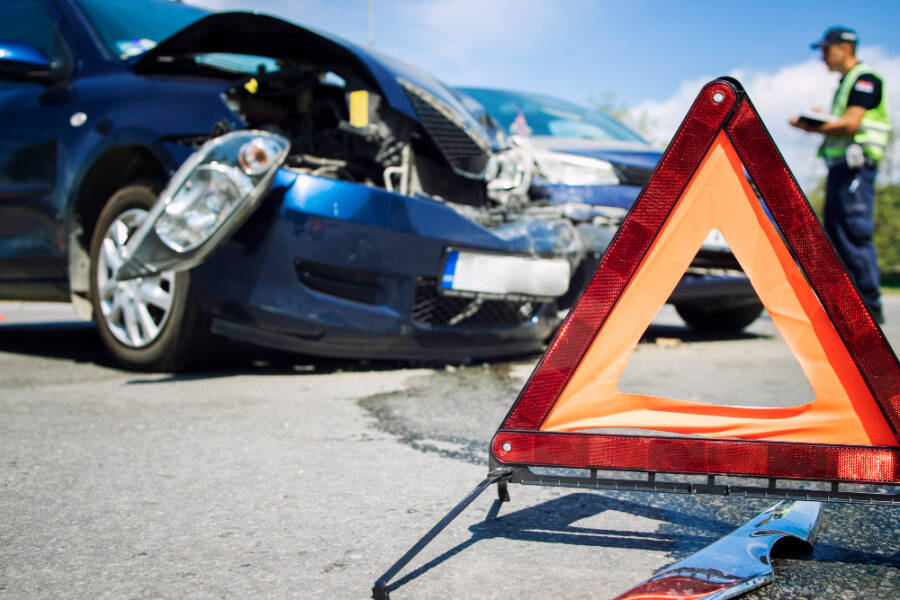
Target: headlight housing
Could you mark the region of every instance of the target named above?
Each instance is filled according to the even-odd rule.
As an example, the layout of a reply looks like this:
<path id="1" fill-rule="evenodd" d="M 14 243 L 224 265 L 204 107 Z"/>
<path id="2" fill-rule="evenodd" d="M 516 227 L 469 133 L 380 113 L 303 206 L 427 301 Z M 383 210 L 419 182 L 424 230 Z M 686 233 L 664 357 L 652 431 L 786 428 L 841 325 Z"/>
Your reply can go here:
<path id="1" fill-rule="evenodd" d="M 144 276 L 166 270 L 184 270 L 198 264 L 255 209 L 270 186 L 278 167 L 284 162 L 290 147 L 289 141 L 282 136 L 267 131 L 246 130 L 228 133 L 208 141 L 178 169 L 143 223 L 127 242 L 125 252 L 126 258 L 115 277 L 122 279 Z"/>
<path id="2" fill-rule="evenodd" d="M 253 188 L 252 182 L 244 173 L 235 167 L 219 163 L 211 163 L 198 166 L 175 193 L 154 225 L 155 232 L 166 245 L 177 252 L 185 252 L 195 249 L 210 237 L 215 230 L 237 206 L 242 198 L 249 196 Z"/>
<path id="3" fill-rule="evenodd" d="M 551 183 L 571 185 L 615 185 L 620 183 L 612 164 L 603 160 L 552 151 L 534 152 L 534 159 L 540 174 Z"/>
<path id="4" fill-rule="evenodd" d="M 507 149 L 493 153 L 490 158 L 485 174 L 487 181 L 487 193 L 490 198 L 501 204 L 507 204 L 514 199 L 526 199 L 533 172 L 533 160 L 528 150 L 516 145 Z"/>

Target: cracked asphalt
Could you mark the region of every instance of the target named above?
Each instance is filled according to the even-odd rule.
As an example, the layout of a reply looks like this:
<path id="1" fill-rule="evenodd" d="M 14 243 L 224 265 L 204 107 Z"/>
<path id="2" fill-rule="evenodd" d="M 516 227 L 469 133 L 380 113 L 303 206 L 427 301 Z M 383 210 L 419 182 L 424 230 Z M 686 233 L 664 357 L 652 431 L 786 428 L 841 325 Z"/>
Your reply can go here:
<path id="1" fill-rule="evenodd" d="M 0 598 L 368 598 L 373 581 L 485 476 L 488 442 L 539 357 L 430 368 L 398 363 L 322 360 L 243 348 L 214 371 L 181 375 L 132 373 L 108 363 L 92 327 L 73 321 L 66 305 L 0 303 L 0 588 Z M 561 489 L 510 486 L 511 502 L 498 507 L 489 489 L 397 577 L 391 598 L 601 598 L 614 596 L 725 535 L 772 503 L 766 500 L 617 492 L 593 493 Z M 666 307 L 645 335 L 619 384 L 622 390 L 717 402 L 791 405 L 811 399 L 810 387 L 768 318 L 759 319 L 744 335 L 728 338 L 693 335 Z M 788 549 L 775 555 L 776 582 L 745 598 L 900 598 L 900 508 L 825 504 L 817 546 L 811 553 Z M 900 347 L 900 296 L 886 297 L 886 333 L 895 350 Z"/>

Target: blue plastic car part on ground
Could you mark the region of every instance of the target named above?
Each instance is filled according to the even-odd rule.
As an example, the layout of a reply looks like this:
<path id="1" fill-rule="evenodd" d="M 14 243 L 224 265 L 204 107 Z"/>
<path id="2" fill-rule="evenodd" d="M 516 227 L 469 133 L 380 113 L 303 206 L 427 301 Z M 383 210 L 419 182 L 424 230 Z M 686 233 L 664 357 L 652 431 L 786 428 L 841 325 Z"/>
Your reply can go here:
<path id="1" fill-rule="evenodd" d="M 528 243 L 496 235 L 448 206 L 448 199 L 479 210 L 488 199 L 483 175 L 500 140 L 465 108 L 458 95 L 426 73 L 327 35 L 264 16 L 238 13 L 213 15 L 176 3 L 148 0 L 123 5 L 109 0 L 7 0 L 0 7 L 0 131 L 0 296 L 8 299 L 73 300 L 82 314 L 93 312 L 101 331 L 119 326 L 118 335 L 103 337 L 121 362 L 145 369 L 167 365 L 163 341 L 186 354 L 178 332 L 153 337 L 181 325 L 188 302 L 216 333 L 272 346 L 326 355 L 460 359 L 536 350 L 557 323 L 555 306 L 537 299 L 446 296 L 437 284 L 448 246 L 534 255 Z M 257 90 L 271 91 L 285 72 L 309 87 L 327 83 L 326 70 L 341 87 L 322 88 L 335 106 L 346 105 L 345 90 L 367 90 L 370 116 L 383 120 L 361 128 L 336 124 L 333 135 L 293 141 L 292 155 L 253 215 L 188 278 L 151 281 L 153 299 L 123 313 L 121 304 L 146 287 L 147 282 L 117 282 L 114 276 L 119 228 L 138 226 L 149 191 L 158 190 L 199 145 L 212 136 L 243 127 L 282 127 L 284 108 L 256 101 Z M 395 163 L 373 164 L 383 153 L 400 162 L 403 143 L 415 150 L 406 159 L 417 169 L 404 195 L 384 189 L 379 169 Z M 8 55 L 44 56 L 54 68 L 54 77 L 15 82 Z M 357 136 L 344 144 L 357 154 L 306 158 L 305 154 L 341 136 Z M 282 73 L 224 71 L 222 65 L 248 63 L 243 54 L 258 54 L 264 69 L 277 63 Z M 94 251 L 104 254 L 103 302 L 97 303 Z M 175 296 L 148 317 L 145 312 L 167 294 Z M 103 215 L 116 197 L 121 215 Z M 380 154 L 366 154 L 366 144 L 381 143 Z M 115 344 L 133 338 L 141 342 L 119 348 Z"/>
<path id="2" fill-rule="evenodd" d="M 646 581 L 618 596 L 613 600 L 638 600 L 650 597 L 665 597 L 674 600 L 722 600 L 739 596 L 773 582 L 775 577 L 772 561 L 772 549 L 783 540 L 793 541 L 808 551 L 812 550 L 818 532 L 821 504 L 817 502 L 794 500 L 783 500 L 770 507 L 731 533 L 688 557 L 663 569 Z"/>

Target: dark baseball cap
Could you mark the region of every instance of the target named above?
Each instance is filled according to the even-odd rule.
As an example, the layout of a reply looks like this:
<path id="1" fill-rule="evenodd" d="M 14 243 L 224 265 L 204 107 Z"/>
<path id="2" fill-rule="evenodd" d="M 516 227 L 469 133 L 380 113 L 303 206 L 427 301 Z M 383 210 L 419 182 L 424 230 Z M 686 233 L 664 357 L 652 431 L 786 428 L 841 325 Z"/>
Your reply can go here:
<path id="1" fill-rule="evenodd" d="M 840 26 L 836 26 L 828 29 L 820 40 L 811 44 L 811 49 L 817 49 L 832 44 L 845 42 L 848 43 L 858 43 L 858 35 L 855 30 Z"/>

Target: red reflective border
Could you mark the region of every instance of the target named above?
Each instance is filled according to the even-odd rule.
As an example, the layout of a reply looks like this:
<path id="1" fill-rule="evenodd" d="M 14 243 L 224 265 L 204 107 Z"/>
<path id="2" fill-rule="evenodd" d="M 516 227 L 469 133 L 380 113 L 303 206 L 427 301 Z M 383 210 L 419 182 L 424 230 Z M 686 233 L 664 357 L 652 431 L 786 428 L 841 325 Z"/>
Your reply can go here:
<path id="1" fill-rule="evenodd" d="M 900 440 L 900 366 L 883 335 L 870 316 L 788 168 L 751 103 L 729 83 L 717 80 L 702 90 L 655 171 L 604 256 L 595 273 L 497 432 L 491 454 L 502 464 L 752 476 L 874 483 L 900 483 L 900 448 L 842 446 L 758 441 L 538 432 L 541 425 L 640 264 L 719 131 L 725 130 L 783 235 L 825 307 L 895 433 Z M 512 444 L 509 453 L 501 449 L 506 442 Z"/>
<path id="2" fill-rule="evenodd" d="M 724 128 L 769 209 L 777 225 L 820 299 L 896 436 L 900 441 L 900 367 L 887 341 L 867 310 L 859 294 L 823 231 L 819 222 L 751 103 L 744 98 Z"/>
<path id="3" fill-rule="evenodd" d="M 731 86 L 722 82 L 712 82 L 703 89 L 693 105 L 647 185 L 637 200 L 605 254 L 594 275 L 552 342 L 506 418 L 500 429 L 538 429 L 559 396 L 629 281 L 633 276 L 659 231 L 737 102 L 737 94 Z"/>
<path id="4" fill-rule="evenodd" d="M 738 440 L 629 436 L 594 434 L 501 431 L 497 433 L 492 443 L 492 455 L 504 465 L 612 469 L 691 474 L 711 474 L 883 484 L 900 484 L 900 448 L 846 446 Z M 502 449 L 506 443 L 510 446 L 508 451 Z"/>

